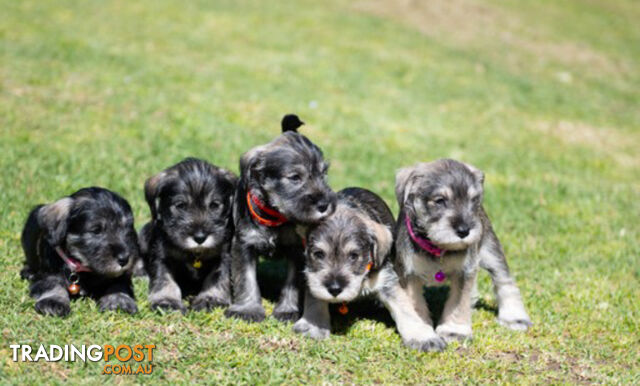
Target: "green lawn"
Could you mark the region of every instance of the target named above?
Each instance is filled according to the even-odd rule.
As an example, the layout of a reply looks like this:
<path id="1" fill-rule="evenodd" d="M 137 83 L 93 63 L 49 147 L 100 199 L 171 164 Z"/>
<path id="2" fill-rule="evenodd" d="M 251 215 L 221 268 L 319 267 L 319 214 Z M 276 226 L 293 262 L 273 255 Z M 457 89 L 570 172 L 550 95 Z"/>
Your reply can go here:
<path id="1" fill-rule="evenodd" d="M 640 6 L 636 0 L 569 0 L 555 1 L 481 0 L 262 1 L 32 1 L 0 0 L 0 295 L 2 342 L 0 349 L 0 383 L 147 381 L 246 383 L 312 383 L 571 382 L 640 383 L 640 152 Z M 480 289 L 486 305 L 473 313 L 474 341 L 450 346 L 441 354 L 420 353 L 404 348 L 394 328 L 358 313 L 336 324 L 339 333 L 320 343 L 296 336 L 289 325 L 268 319 L 260 325 L 225 319 L 221 311 L 162 316 L 149 311 L 146 280 L 135 279 L 140 312 L 134 317 L 118 313 L 100 314 L 92 300 L 75 301 L 68 319 L 38 316 L 18 274 L 23 258 L 18 235 L 31 205 L 51 201 L 85 186 L 100 185 L 121 193 L 132 203 L 138 227 L 150 218 L 141 188 L 147 177 L 187 156 L 199 156 L 235 171 L 241 153 L 278 135 L 281 115 L 296 111 L 308 124 L 301 130 L 322 147 L 331 162 L 330 183 L 336 190 L 355 184 L 378 192 L 397 210 L 393 195 L 395 169 L 417 162 L 452 156 L 474 164 L 486 172 L 486 207 L 505 249 L 535 326 L 526 333 L 513 332 L 499 326 L 491 309 L 494 304 L 488 274 L 480 274 Z M 13 344 L 157 344 L 153 375 L 106 377 L 100 363 L 13 363 L 8 345 Z"/>

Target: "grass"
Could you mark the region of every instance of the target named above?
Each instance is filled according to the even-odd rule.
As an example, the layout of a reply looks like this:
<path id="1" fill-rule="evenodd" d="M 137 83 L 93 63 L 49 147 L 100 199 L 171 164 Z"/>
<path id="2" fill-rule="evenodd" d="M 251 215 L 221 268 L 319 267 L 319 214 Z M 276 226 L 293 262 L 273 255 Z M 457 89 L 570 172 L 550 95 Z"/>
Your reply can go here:
<path id="1" fill-rule="evenodd" d="M 439 0 L 420 2 L 369 0 L 354 2 L 325 1 L 271 2 L 245 1 L 68 1 L 46 2 L 1 0 L 0 29 L 0 262 L 3 271 L 0 286 L 1 327 L 0 376 L 1 383 L 145 381 L 233 383 L 494 383 L 640 383 L 640 257 L 638 218 L 640 211 L 640 33 L 640 7 L 632 0 L 591 1 Z M 295 111 L 308 123 L 302 130 L 322 148 L 331 161 L 330 182 L 336 190 L 355 184 L 379 192 L 397 211 L 392 192 L 396 168 L 445 156 L 475 164 L 486 172 L 486 207 L 501 238 L 535 326 L 524 334 L 509 331 L 496 324 L 489 278 L 483 272 L 479 285 L 486 306 L 474 311 L 474 342 L 452 345 L 442 354 L 417 353 L 403 347 L 396 331 L 381 319 L 358 313 L 335 323 L 339 333 L 322 342 L 303 340 L 286 325 L 269 319 L 260 325 L 225 319 L 221 311 L 162 316 L 150 312 L 144 279 L 134 281 L 141 311 L 133 317 L 117 313 L 100 314 L 91 300 L 75 301 L 68 319 L 46 318 L 36 314 L 25 283 L 17 277 L 23 259 L 18 236 L 29 208 L 94 184 L 111 188 L 131 200 L 138 227 L 150 217 L 141 191 L 145 178 L 187 156 L 199 156 L 236 171 L 239 154 L 278 135 L 280 116 Z M 98 363 L 13 363 L 8 345 L 13 344 L 157 344 L 153 375 L 107 377 Z"/>

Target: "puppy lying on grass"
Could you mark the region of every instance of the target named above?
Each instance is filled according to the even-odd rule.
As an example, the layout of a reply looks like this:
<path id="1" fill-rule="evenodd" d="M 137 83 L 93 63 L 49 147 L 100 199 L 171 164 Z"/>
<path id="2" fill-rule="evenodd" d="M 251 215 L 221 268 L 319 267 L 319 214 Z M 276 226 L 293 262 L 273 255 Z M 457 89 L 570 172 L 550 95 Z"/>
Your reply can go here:
<path id="1" fill-rule="evenodd" d="M 26 259 L 25 265 L 21 272 L 21 277 L 30 281 L 30 294 L 36 301 L 35 310 L 43 315 L 64 316 L 70 312 L 70 297 L 87 296 L 97 299 L 101 311 L 119 309 L 134 314 L 137 310 L 131 282 L 131 269 L 139 254 L 138 242 L 133 223 L 133 215 L 129 204 L 120 196 L 104 188 L 92 187 L 80 190 L 51 204 L 37 206 L 30 213 L 23 231 L 21 240 Z"/>
<path id="2" fill-rule="evenodd" d="M 233 232 L 233 224 L 231 216 L 233 195 L 237 179 L 232 173 L 199 159 L 188 158 L 148 179 L 145 184 L 145 196 L 151 211 L 152 219 L 140 232 L 141 245 L 146 269 L 150 277 L 149 298 L 152 309 L 178 310 L 186 311 L 181 298 L 195 294 L 190 307 L 195 310 L 207 310 L 219 306 L 228 306 L 230 302 L 230 243 Z"/>
<path id="3" fill-rule="evenodd" d="M 401 279 L 406 282 L 418 312 L 429 325 L 433 325 L 423 294 L 423 284 L 439 285 L 449 281 L 450 291 L 436 332 L 446 340 L 471 338 L 471 308 L 475 292 L 478 267 L 486 269 L 490 274 L 498 301 L 498 321 L 514 330 L 525 330 L 532 324 L 522 302 L 519 289 L 509 271 L 501 245 L 482 206 L 484 174 L 474 167 L 454 160 L 444 159 L 437 161 L 419 164 L 399 171 L 396 178 L 396 193 L 400 209 L 396 239 L 396 264 Z"/>
<path id="4" fill-rule="evenodd" d="M 303 317 L 294 324 L 294 331 L 313 338 L 320 339 L 329 337 L 331 324 L 328 304 L 350 302 L 361 296 L 372 295 L 381 301 L 391 313 L 405 345 L 424 351 L 434 350 L 444 347 L 445 343 L 421 318 L 415 310 L 412 300 L 400 285 L 391 257 L 393 242 L 392 231 L 395 225 L 391 211 L 383 200 L 370 191 L 359 188 L 348 188 L 338 192 L 338 200 L 335 212 L 320 224 L 309 228 L 307 238 L 305 275 L 307 282 Z"/>

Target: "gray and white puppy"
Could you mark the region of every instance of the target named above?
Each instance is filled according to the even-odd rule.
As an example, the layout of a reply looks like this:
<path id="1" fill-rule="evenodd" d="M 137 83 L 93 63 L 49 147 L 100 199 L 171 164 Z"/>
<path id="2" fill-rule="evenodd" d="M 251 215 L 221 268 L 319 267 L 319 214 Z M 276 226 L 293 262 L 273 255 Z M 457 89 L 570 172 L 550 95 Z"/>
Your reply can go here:
<path id="1" fill-rule="evenodd" d="M 37 206 L 30 213 L 23 230 L 21 240 L 26 259 L 24 267 L 21 271 L 21 277 L 30 281 L 30 295 L 36 299 L 35 310 L 41 314 L 65 317 L 70 311 L 70 296 L 88 296 L 97 300 L 101 311 L 119 309 L 133 314 L 137 311 L 131 280 L 131 269 L 139 254 L 138 239 L 134 228 L 131 208 L 125 199 L 110 191 L 99 187 L 91 187 L 82 189 L 51 204 Z"/>
<path id="2" fill-rule="evenodd" d="M 482 206 L 484 173 L 472 166 L 451 159 L 442 159 L 428 163 L 422 163 L 400 170 L 396 177 L 396 195 L 401 209 L 398 220 L 395 246 L 397 270 L 414 300 L 415 307 L 427 323 L 433 326 L 423 294 L 423 284 L 438 285 L 449 279 L 450 291 L 436 333 L 446 340 L 472 338 L 471 307 L 475 297 L 477 270 L 479 266 L 487 270 L 491 277 L 498 302 L 498 321 L 515 330 L 525 330 L 532 324 L 522 301 L 519 289 L 509 271 L 502 247 Z"/>
<path id="3" fill-rule="evenodd" d="M 184 311 L 183 297 L 194 295 L 190 308 L 196 310 L 207 310 L 219 306 L 228 306 L 230 302 L 230 243 L 233 232 L 232 203 L 237 177 L 232 173 L 200 159 L 188 158 L 148 179 L 145 184 L 145 196 L 151 210 L 152 221 L 144 226 L 140 233 L 142 253 L 150 280 L 149 291 L 149 300 L 153 309 L 177 310 Z"/>
<path id="4" fill-rule="evenodd" d="M 262 305 L 256 270 L 259 256 L 270 257 L 285 257 L 288 261 L 288 273 L 278 302 L 273 311 L 273 316 L 280 321 L 297 320 L 300 314 L 300 301 L 301 273 L 304 261 L 302 241 L 296 230 L 296 226 L 317 223 L 333 212 L 335 204 L 335 194 L 326 183 L 328 166 L 321 149 L 295 130 L 303 123 L 294 115 L 287 115 L 282 122 L 283 134 L 267 144 L 255 147 L 242 156 L 240 162 L 241 177 L 235 193 L 234 208 L 235 232 L 232 243 L 232 264 L 233 304 L 226 312 L 226 316 L 239 318 L 249 321 L 262 321 L 265 317 L 265 311 Z"/>
<path id="5" fill-rule="evenodd" d="M 417 313 L 407 292 L 401 287 L 398 276 L 394 269 L 392 259 L 394 219 L 390 209 L 382 199 L 370 191 L 359 188 L 348 188 L 338 192 L 338 200 L 335 212 L 320 224 L 310 228 L 307 236 L 306 263 L 305 273 L 307 284 L 303 317 L 294 324 L 294 331 L 313 338 L 320 339 L 328 337 L 330 333 L 330 317 L 328 303 L 350 302 L 359 297 L 370 295 L 381 301 L 391 313 L 402 339 L 407 346 L 425 351 L 442 349 L 446 344 Z"/>

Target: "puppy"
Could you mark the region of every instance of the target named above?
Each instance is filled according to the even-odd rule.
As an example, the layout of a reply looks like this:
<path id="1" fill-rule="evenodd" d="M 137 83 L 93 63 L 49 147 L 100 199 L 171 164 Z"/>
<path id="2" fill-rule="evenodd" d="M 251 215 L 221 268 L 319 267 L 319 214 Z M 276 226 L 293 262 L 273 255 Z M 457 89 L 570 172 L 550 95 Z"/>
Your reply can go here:
<path id="1" fill-rule="evenodd" d="M 151 210 L 152 220 L 142 228 L 140 235 L 143 259 L 150 279 L 149 290 L 149 299 L 152 309 L 177 310 L 184 312 L 183 297 L 195 295 L 190 305 L 193 310 L 207 310 L 219 306 L 228 306 L 230 302 L 230 242 L 233 231 L 233 223 L 231 218 L 233 194 L 238 178 L 232 173 L 199 159 L 188 158 L 148 179 L 145 184 L 145 197 Z"/>
<path id="2" fill-rule="evenodd" d="M 289 320 L 293 321 L 299 318 L 301 275 L 304 259 L 301 239 L 296 232 L 296 225 L 317 223 L 333 212 L 335 204 L 335 195 L 326 183 L 328 164 L 324 161 L 322 151 L 304 136 L 295 131 L 303 123 L 294 115 L 287 115 L 282 122 L 283 134 L 269 143 L 250 150 L 241 157 L 240 164 L 241 176 L 236 191 L 234 203 L 235 232 L 232 243 L 232 259 L 233 303 L 225 314 L 230 317 L 236 317 L 249 321 L 262 321 L 265 317 L 265 311 L 261 303 L 261 296 L 257 281 L 256 268 L 259 256 L 272 257 L 286 257 L 289 263 L 288 272 L 280 298 L 273 312 L 275 318 L 282 321 Z"/>
<path id="3" fill-rule="evenodd" d="M 396 178 L 396 195 L 401 209 L 397 223 L 396 246 L 396 263 L 401 279 L 405 280 L 417 310 L 428 323 L 432 324 L 422 290 L 423 284 L 434 285 L 444 284 L 445 280 L 449 280 L 450 290 L 436 333 L 447 340 L 472 338 L 471 319 L 472 299 L 475 295 L 476 278 L 478 266 L 486 269 L 492 278 L 499 308 L 498 320 L 514 330 L 525 330 L 532 324 L 524 307 L 518 287 L 510 274 L 502 247 L 482 206 L 484 174 L 474 167 L 454 160 L 444 159 L 429 163 L 421 163 L 399 171 Z"/>
<path id="4" fill-rule="evenodd" d="M 308 286 L 306 291 L 303 317 L 294 324 L 294 331 L 316 339 L 327 338 L 330 333 L 330 319 L 328 303 L 349 302 L 361 296 L 372 295 L 382 302 L 390 312 L 397 325 L 398 330 L 407 346 L 425 351 L 441 349 L 445 346 L 444 340 L 418 315 L 408 294 L 400 285 L 398 277 L 393 267 L 392 256 L 393 238 L 392 234 L 395 224 L 391 211 L 382 199 L 370 191 L 359 188 L 347 188 L 338 193 L 337 207 L 334 213 L 319 225 L 311 227 L 307 236 L 306 261 L 305 275 Z"/>
<path id="5" fill-rule="evenodd" d="M 35 310 L 43 315 L 64 316 L 70 312 L 70 297 L 89 296 L 96 299 L 101 311 L 120 309 L 129 313 L 137 312 L 131 280 L 131 269 L 139 255 L 138 241 L 134 226 L 131 208 L 127 201 L 111 191 L 96 186 L 82 189 L 51 204 L 37 206 L 30 213 L 22 233 L 21 242 L 26 258 L 25 265 L 21 272 L 21 277 L 30 281 L 30 294 L 36 301 Z"/>

